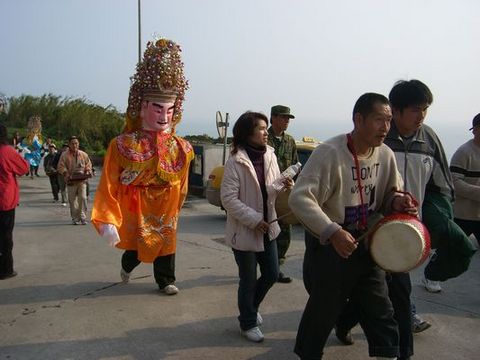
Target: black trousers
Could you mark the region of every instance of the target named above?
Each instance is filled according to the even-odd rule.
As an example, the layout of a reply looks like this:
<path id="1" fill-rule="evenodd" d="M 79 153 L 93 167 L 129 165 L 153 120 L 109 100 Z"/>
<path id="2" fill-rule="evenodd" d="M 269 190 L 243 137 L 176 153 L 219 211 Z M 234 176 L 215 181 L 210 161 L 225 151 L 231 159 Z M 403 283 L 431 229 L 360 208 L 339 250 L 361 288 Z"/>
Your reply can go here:
<path id="1" fill-rule="evenodd" d="M 166 286 L 175 283 L 175 254 L 170 255 L 162 256 L 156 258 L 153 263 L 154 276 L 155 280 L 161 290 Z M 122 256 L 121 263 L 124 270 L 129 273 L 142 262 L 138 258 L 137 251 L 133 250 L 126 250 Z"/>
<path id="2" fill-rule="evenodd" d="M 412 329 L 412 316 L 410 296 L 411 294 L 411 283 L 409 273 L 388 273 L 386 275 L 389 297 L 392 303 L 394 311 L 394 317 L 398 324 L 399 332 L 399 339 L 400 357 L 405 358 L 412 356 L 414 351 L 414 347 Z M 358 306 L 352 298 L 344 308 L 337 321 L 336 326 L 344 330 L 351 330 L 359 321 L 359 311 Z"/>
<path id="3" fill-rule="evenodd" d="M 474 221 L 476 220 L 464 220 L 456 218 L 454 220 L 460 228 L 464 231 L 467 236 L 469 236 L 473 233 L 476 238 L 480 243 L 480 220 Z"/>
<path id="4" fill-rule="evenodd" d="M 59 192 L 60 188 L 58 180 L 58 175 L 56 174 L 52 175 L 49 175 L 49 179 L 51 187 L 51 189 L 54 200 L 58 201 L 59 199 Z"/>
<path id="5" fill-rule="evenodd" d="M 15 219 L 15 208 L 10 210 L 4 211 L 0 211 L 0 275 L 7 275 L 12 274 L 13 270 L 13 258 L 12 254 L 13 246 L 13 231 Z"/>
<path id="6" fill-rule="evenodd" d="M 393 317 L 393 307 L 388 297 L 388 293 L 385 281 L 385 273 L 375 265 L 368 252 L 363 246 L 359 246 L 348 259 L 344 259 L 339 256 L 331 245 L 320 245 L 317 239 L 307 231 L 305 235 L 306 249 L 303 267 L 303 273 L 304 283 L 309 296 L 299 327 L 294 351 L 302 359 L 321 359 L 323 355 L 323 349 L 331 331 L 334 326 L 348 299 L 354 299 L 359 309 L 359 320 L 367 338 L 370 356 L 398 357 L 398 326 Z"/>
<path id="7" fill-rule="evenodd" d="M 284 262 L 286 257 L 286 254 L 289 248 L 291 240 L 291 225 L 278 221 L 281 231 L 277 238 L 276 239 L 278 251 L 278 256 L 279 262 Z"/>

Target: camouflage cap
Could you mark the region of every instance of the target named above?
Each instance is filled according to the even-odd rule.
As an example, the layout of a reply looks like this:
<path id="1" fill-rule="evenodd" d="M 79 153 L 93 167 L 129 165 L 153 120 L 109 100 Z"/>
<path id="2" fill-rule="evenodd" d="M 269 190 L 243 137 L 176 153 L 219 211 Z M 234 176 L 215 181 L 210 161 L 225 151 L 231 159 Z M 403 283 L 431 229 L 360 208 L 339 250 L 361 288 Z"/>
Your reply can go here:
<path id="1" fill-rule="evenodd" d="M 280 105 L 276 105 L 271 108 L 271 116 L 277 115 L 278 116 L 287 116 L 292 119 L 296 117 L 294 115 L 290 113 L 290 108 L 286 106 Z"/>

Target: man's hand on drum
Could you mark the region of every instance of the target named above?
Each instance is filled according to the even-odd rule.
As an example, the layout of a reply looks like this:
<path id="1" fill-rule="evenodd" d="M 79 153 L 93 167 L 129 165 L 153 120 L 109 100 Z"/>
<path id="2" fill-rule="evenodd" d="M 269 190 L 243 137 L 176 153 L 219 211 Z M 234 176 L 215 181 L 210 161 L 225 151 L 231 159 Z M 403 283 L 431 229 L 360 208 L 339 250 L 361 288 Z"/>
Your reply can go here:
<path id="1" fill-rule="evenodd" d="M 392 202 L 392 210 L 395 212 L 406 213 L 418 217 L 418 208 L 417 208 L 415 203 L 411 196 L 407 194 L 403 195 L 399 195 L 395 197 L 394 198 Z"/>
<path id="2" fill-rule="evenodd" d="M 355 238 L 348 232 L 342 229 L 341 228 L 330 237 L 330 242 L 338 254 L 343 258 L 348 258 L 353 252 L 357 247 L 357 242 Z"/>
<path id="3" fill-rule="evenodd" d="M 266 233 L 267 233 L 269 228 L 269 224 L 263 220 L 259 222 L 256 227 L 256 230 L 261 232 L 265 234 Z"/>

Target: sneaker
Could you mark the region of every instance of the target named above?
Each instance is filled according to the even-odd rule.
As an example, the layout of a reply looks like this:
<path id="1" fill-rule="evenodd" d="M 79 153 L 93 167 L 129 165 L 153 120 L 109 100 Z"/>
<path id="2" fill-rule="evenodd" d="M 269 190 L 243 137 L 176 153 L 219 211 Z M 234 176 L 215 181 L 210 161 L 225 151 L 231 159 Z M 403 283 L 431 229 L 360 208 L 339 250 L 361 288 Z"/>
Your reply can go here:
<path id="1" fill-rule="evenodd" d="M 282 283 L 290 283 L 292 282 L 292 278 L 283 274 L 283 272 L 279 272 L 279 273 L 278 277 L 277 282 Z"/>
<path id="2" fill-rule="evenodd" d="M 0 280 L 4 280 L 17 276 L 17 272 L 15 271 L 10 272 L 12 273 L 6 274 L 0 274 Z"/>
<path id="3" fill-rule="evenodd" d="M 85 219 L 82 219 L 80 222 L 81 225 L 87 225 L 87 223 Z"/>
<path id="4" fill-rule="evenodd" d="M 438 293 L 442 291 L 442 289 L 439 281 L 432 281 L 425 278 L 422 281 L 427 291 L 433 293 Z"/>
<path id="5" fill-rule="evenodd" d="M 245 331 L 241 330 L 240 332 L 242 336 L 243 336 L 247 339 L 253 342 L 261 342 L 264 340 L 264 336 L 258 326 L 257 326 Z"/>
<path id="6" fill-rule="evenodd" d="M 72 225 L 78 225 L 78 222 L 76 220 L 72 220 Z"/>
<path id="7" fill-rule="evenodd" d="M 354 343 L 354 341 L 352 337 L 351 332 L 335 326 L 335 334 L 337 338 L 342 344 L 347 345 L 353 345 Z"/>
<path id="8" fill-rule="evenodd" d="M 257 326 L 261 326 L 263 323 L 263 318 L 259 312 L 257 312 L 257 316 L 256 323 Z"/>
<path id="9" fill-rule="evenodd" d="M 126 283 L 125 284 L 129 282 L 130 275 L 131 273 L 126 272 L 122 267 L 120 274 L 122 282 L 122 283 Z"/>
<path id="10" fill-rule="evenodd" d="M 431 327 L 431 324 L 427 321 L 421 318 L 419 315 L 415 314 L 414 314 L 412 318 L 412 332 L 415 333 L 419 333 L 424 331 Z"/>
<path id="11" fill-rule="evenodd" d="M 175 285 L 171 284 L 166 286 L 165 286 L 161 291 L 168 295 L 176 295 L 179 291 L 179 290 Z"/>
<path id="12" fill-rule="evenodd" d="M 63 202 L 61 205 L 61 206 L 66 207 L 67 205 L 67 203 Z"/>

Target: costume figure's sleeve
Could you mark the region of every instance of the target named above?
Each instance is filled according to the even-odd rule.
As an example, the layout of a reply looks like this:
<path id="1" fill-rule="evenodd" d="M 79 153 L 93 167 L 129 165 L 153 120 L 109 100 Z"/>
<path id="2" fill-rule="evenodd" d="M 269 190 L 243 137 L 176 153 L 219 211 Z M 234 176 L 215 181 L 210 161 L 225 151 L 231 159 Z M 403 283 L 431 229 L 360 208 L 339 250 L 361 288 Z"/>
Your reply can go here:
<path id="1" fill-rule="evenodd" d="M 118 228 L 121 226 L 123 219 L 118 197 L 120 189 L 120 178 L 121 168 L 115 155 L 116 151 L 116 140 L 114 139 L 110 144 L 105 157 L 102 173 L 96 193 L 92 213 L 92 222 L 100 234 L 100 226 L 103 224 L 113 224 Z"/>
<path id="2" fill-rule="evenodd" d="M 187 171 L 182 176 L 180 184 L 180 193 L 178 205 L 178 211 L 179 209 L 179 212 L 183 205 L 188 193 L 188 183 L 189 171 L 187 168 Z"/>

